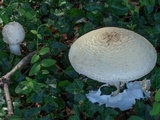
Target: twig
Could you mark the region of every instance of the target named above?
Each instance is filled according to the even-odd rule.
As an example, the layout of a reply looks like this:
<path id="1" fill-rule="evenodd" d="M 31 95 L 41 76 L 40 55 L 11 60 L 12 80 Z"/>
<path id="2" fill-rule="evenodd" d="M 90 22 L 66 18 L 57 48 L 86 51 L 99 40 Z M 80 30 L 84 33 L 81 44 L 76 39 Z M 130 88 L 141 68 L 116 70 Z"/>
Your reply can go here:
<path id="1" fill-rule="evenodd" d="M 11 99 L 8 87 L 8 83 L 4 83 L 4 84 L 3 88 L 5 97 L 7 104 L 8 111 L 8 115 L 12 115 L 13 113 L 13 108 Z"/>
<path id="2" fill-rule="evenodd" d="M 10 78 L 14 73 L 17 69 L 21 69 L 27 65 L 28 64 L 29 64 L 32 57 L 36 52 L 33 52 L 29 54 L 20 61 L 12 70 L 0 78 L 0 86 L 3 87 L 5 97 L 8 109 L 8 115 L 12 115 L 13 113 L 13 108 L 11 99 L 8 87 L 8 83 L 10 82 Z"/>
<path id="3" fill-rule="evenodd" d="M 0 5 L 4 4 L 3 3 L 3 0 L 0 0 Z"/>
<path id="4" fill-rule="evenodd" d="M 36 52 L 33 52 L 29 54 L 20 61 L 12 70 L 2 77 L 0 78 L 0 82 L 1 82 L 1 78 L 2 80 L 6 80 L 10 81 L 10 78 L 13 73 L 18 69 L 21 69 L 28 64 L 29 64 L 32 57 Z M 1 84 L 1 83 L 0 83 L 0 84 Z"/>

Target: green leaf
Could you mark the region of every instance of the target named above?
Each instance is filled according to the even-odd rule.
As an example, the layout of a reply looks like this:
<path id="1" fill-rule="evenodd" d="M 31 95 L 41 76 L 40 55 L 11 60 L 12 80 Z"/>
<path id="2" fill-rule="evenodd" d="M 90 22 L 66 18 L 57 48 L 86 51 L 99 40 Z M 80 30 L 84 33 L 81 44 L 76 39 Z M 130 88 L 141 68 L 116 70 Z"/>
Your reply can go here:
<path id="1" fill-rule="evenodd" d="M 143 118 L 133 115 L 127 120 L 145 120 Z"/>
<path id="2" fill-rule="evenodd" d="M 0 106 L 4 104 L 5 104 L 5 100 L 4 100 L 3 96 L 0 96 Z"/>
<path id="3" fill-rule="evenodd" d="M 42 103 L 44 95 L 44 93 L 40 91 L 38 92 L 34 92 L 36 93 L 32 94 L 31 98 L 29 98 L 29 101 L 38 103 Z"/>
<path id="4" fill-rule="evenodd" d="M 26 12 L 24 9 L 20 8 L 18 8 L 18 12 L 22 13 L 20 14 L 25 14 Z"/>
<path id="5" fill-rule="evenodd" d="M 33 87 L 31 83 L 28 81 L 22 81 L 22 83 L 21 81 L 17 87 L 16 86 L 15 92 L 18 94 L 23 94 L 27 95 L 28 94 L 32 91 L 32 87 Z"/>
<path id="6" fill-rule="evenodd" d="M 17 81 L 18 82 L 22 82 L 20 81 L 24 80 L 24 75 L 22 74 L 20 69 L 18 69 L 18 71 L 17 69 L 11 77 L 11 79 L 13 79 Z"/>
<path id="7" fill-rule="evenodd" d="M 33 87 L 32 87 L 35 92 L 40 92 L 41 90 L 45 85 L 41 83 L 39 83 L 34 80 L 30 81 L 32 82 Z"/>
<path id="8" fill-rule="evenodd" d="M 46 47 L 42 48 L 39 52 L 40 55 L 44 55 L 49 52 L 50 48 L 49 47 Z"/>
<path id="9" fill-rule="evenodd" d="M 8 24 L 9 22 L 9 17 L 5 14 L 1 15 L 0 17 L 5 24 Z"/>
<path id="10" fill-rule="evenodd" d="M 86 101 L 82 104 L 81 108 L 84 112 L 85 116 L 89 117 L 93 117 L 94 115 L 98 110 L 98 108 L 99 106 L 88 101 Z"/>
<path id="11" fill-rule="evenodd" d="M 118 15 L 125 15 L 129 10 L 127 6 L 125 6 L 121 0 L 115 1 L 117 0 L 109 0 L 108 2 L 110 10 L 113 14 Z"/>
<path id="12" fill-rule="evenodd" d="M 13 115 L 9 117 L 9 120 L 19 120 L 19 116 Z"/>
<path id="13" fill-rule="evenodd" d="M 152 110 L 151 109 L 150 114 L 154 116 L 160 114 L 160 103 L 156 102 L 154 102 Z"/>
<path id="14" fill-rule="evenodd" d="M 64 72 L 65 72 L 65 75 L 66 73 L 69 77 L 74 78 L 78 78 L 79 74 L 70 66 L 66 68 Z"/>
<path id="15" fill-rule="evenodd" d="M 160 53 L 158 53 L 157 58 L 157 62 L 160 66 Z M 159 27 L 160 27 L 160 26 L 159 25 Z"/>
<path id="16" fill-rule="evenodd" d="M 93 23 L 89 22 L 86 23 L 86 24 L 78 29 L 78 33 L 81 35 L 82 35 L 96 28 L 96 27 Z"/>
<path id="17" fill-rule="evenodd" d="M 29 76 L 35 75 L 40 71 L 41 67 L 39 63 L 35 63 L 37 64 L 34 64 L 31 68 L 29 72 Z"/>
<path id="18" fill-rule="evenodd" d="M 84 11 L 80 9 L 74 8 L 70 9 L 66 14 L 68 17 L 68 18 L 72 20 L 72 22 L 74 22 L 84 17 Z"/>
<path id="19" fill-rule="evenodd" d="M 160 102 L 160 89 L 156 92 L 155 97 L 155 101 Z"/>
<path id="20" fill-rule="evenodd" d="M 85 10 L 90 11 L 98 10 L 102 12 L 104 12 L 105 8 L 103 4 L 91 3 L 89 4 L 87 4 L 84 6 Z"/>
<path id="21" fill-rule="evenodd" d="M 84 85 L 82 80 L 74 80 L 74 82 L 69 85 L 66 89 L 66 91 L 72 94 L 76 94 L 83 93 L 83 89 Z"/>
<path id="22" fill-rule="evenodd" d="M 0 51 L 0 60 L 2 60 L 4 58 L 8 58 L 9 57 L 8 54 L 3 51 Z"/>
<path id="23" fill-rule="evenodd" d="M 104 115 L 106 116 L 102 116 L 101 119 L 108 120 L 115 120 L 114 117 L 113 117 L 109 115 Z"/>
<path id="24" fill-rule="evenodd" d="M 91 12 L 87 12 L 86 16 L 93 24 L 97 25 L 101 23 L 100 21 L 103 21 L 104 16 L 103 16 L 101 12 L 97 11 L 93 11 Z"/>
<path id="25" fill-rule="evenodd" d="M 128 5 L 129 3 L 129 1 L 128 0 L 124 0 L 122 1 L 126 4 L 124 5 Z"/>
<path id="26" fill-rule="evenodd" d="M 59 53 L 67 48 L 67 46 L 61 42 L 53 41 L 50 45 L 51 49 L 53 50 L 52 54 L 55 55 L 59 54 Z"/>
<path id="27" fill-rule="evenodd" d="M 40 59 L 40 56 L 37 54 L 33 55 L 33 56 L 31 60 L 31 62 L 32 64 L 36 62 Z"/>
<path id="28" fill-rule="evenodd" d="M 75 114 L 73 116 L 72 114 L 69 118 L 69 120 L 80 120 L 79 117 L 79 115 Z"/>
<path id="29" fill-rule="evenodd" d="M 101 86 L 101 91 L 102 93 L 101 94 L 105 95 L 109 95 L 110 94 L 117 89 L 116 88 L 115 86 L 103 86 L 102 88 Z"/>
<path id="30" fill-rule="evenodd" d="M 139 3 L 140 1 L 140 6 L 151 6 L 149 5 L 154 6 L 155 4 L 155 0 L 140 0 Z"/>
<path id="31" fill-rule="evenodd" d="M 160 21 L 160 13 L 158 13 L 160 12 L 156 13 L 152 16 L 154 16 L 154 20 L 159 23 L 160 23 L 159 19 Z"/>
<path id="32" fill-rule="evenodd" d="M 11 15 L 12 15 L 13 10 L 17 7 L 19 3 L 18 2 L 14 2 L 14 3 L 8 5 L 8 7 L 6 9 L 5 14 L 10 16 Z"/>
<path id="33" fill-rule="evenodd" d="M 42 2 L 40 6 L 40 10 L 39 8 L 40 12 L 41 12 L 45 15 L 47 15 L 48 12 L 45 11 L 48 11 L 48 7 L 47 6 L 48 2 L 46 3 Z"/>
<path id="34" fill-rule="evenodd" d="M 155 0 L 149 0 L 150 4 L 150 5 L 155 6 Z"/>
<path id="35" fill-rule="evenodd" d="M 159 77 L 160 79 L 160 76 L 159 72 L 160 74 L 160 69 L 159 68 L 155 68 L 153 72 L 155 73 L 152 73 L 151 82 L 153 88 L 156 89 L 160 89 L 160 82 Z"/>
<path id="36" fill-rule="evenodd" d="M 35 14 L 33 14 L 30 12 L 26 12 L 25 15 L 27 19 L 32 20 L 34 15 Z"/>
<path id="37" fill-rule="evenodd" d="M 37 34 L 37 38 L 40 39 L 42 39 L 42 35 L 41 34 Z"/>
<path id="38" fill-rule="evenodd" d="M 5 117 L 6 115 L 6 114 L 5 110 L 1 107 L 0 108 L 0 117 Z M 1 120 L 3 120 L 2 118 Z"/>
<path id="39" fill-rule="evenodd" d="M 110 116 L 114 117 L 118 115 L 119 114 L 115 109 L 107 107 L 105 105 L 101 105 L 103 106 L 98 107 L 98 111 L 102 118 L 108 118 Z M 109 116 L 108 117 L 108 115 L 109 115 Z"/>
<path id="40" fill-rule="evenodd" d="M 74 95 L 74 100 L 81 104 L 85 99 L 86 101 L 86 95 L 84 94 L 78 94 Z"/>
<path id="41" fill-rule="evenodd" d="M 44 59 L 41 61 L 41 65 L 44 67 L 49 67 L 55 64 L 57 62 L 55 60 L 51 59 Z"/>
<path id="42" fill-rule="evenodd" d="M 47 70 L 41 70 L 42 74 L 45 75 L 49 74 L 49 71 Z"/>
<path id="43" fill-rule="evenodd" d="M 37 30 L 31 30 L 31 34 L 32 33 L 37 35 L 38 34 Z"/>
<path id="44" fill-rule="evenodd" d="M 58 82 L 58 88 L 63 88 L 67 87 L 70 83 L 68 80 L 62 80 Z"/>
<path id="45" fill-rule="evenodd" d="M 153 116 L 150 115 L 151 107 L 151 106 L 144 103 L 143 102 L 142 100 L 136 100 L 136 103 L 134 107 L 134 113 L 138 116 L 144 117 L 142 118 L 145 120 L 153 120 Z"/>
<path id="46" fill-rule="evenodd" d="M 33 108 L 33 106 L 31 109 L 27 109 L 25 113 L 25 117 L 28 118 L 30 118 L 36 115 L 38 115 L 38 112 L 39 114 L 42 108 L 40 107 Z"/>

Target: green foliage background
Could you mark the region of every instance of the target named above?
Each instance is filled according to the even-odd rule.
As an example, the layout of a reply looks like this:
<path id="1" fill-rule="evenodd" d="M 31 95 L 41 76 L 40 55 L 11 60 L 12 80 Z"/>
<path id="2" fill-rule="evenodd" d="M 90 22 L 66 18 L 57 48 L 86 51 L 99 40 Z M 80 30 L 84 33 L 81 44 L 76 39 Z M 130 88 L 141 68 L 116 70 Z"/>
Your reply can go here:
<path id="1" fill-rule="evenodd" d="M 4 25 L 12 21 L 16 21 L 22 24 L 25 30 L 26 34 L 25 42 L 22 45 L 23 56 L 16 56 L 9 53 L 7 46 L 2 39 L 2 34 L 0 34 L 0 76 L 4 75 L 9 71 L 25 56 L 29 53 L 38 50 L 39 52 L 33 56 L 30 65 L 26 66 L 22 71 L 18 70 L 15 72 L 11 79 L 10 90 L 14 108 L 14 115 L 8 118 L 7 117 L 6 103 L 4 102 L 3 91 L 0 90 L 0 119 L 19 120 L 59 120 L 63 119 L 74 120 L 119 120 L 117 119 L 126 120 L 158 120 L 160 112 L 160 93 L 158 89 L 160 89 L 160 67 L 159 69 L 160 61 L 160 42 L 159 38 L 160 34 L 160 0 L 83 0 L 4 0 L 4 2 L 0 7 L 0 26 L 1 32 Z M 100 106 L 92 103 L 88 101 L 85 95 L 90 90 L 97 89 L 101 84 L 77 74 L 71 66 L 68 60 L 68 51 L 77 34 L 80 36 L 94 29 L 103 27 L 110 26 L 120 27 L 132 30 L 140 34 L 149 40 L 155 47 L 158 53 L 157 65 L 153 71 L 145 77 L 151 78 L 153 93 L 157 91 L 155 98 L 155 101 L 148 100 L 147 102 L 143 100 L 137 100 L 136 104 L 131 110 L 122 112 L 118 109 L 107 108 L 104 105 Z"/>

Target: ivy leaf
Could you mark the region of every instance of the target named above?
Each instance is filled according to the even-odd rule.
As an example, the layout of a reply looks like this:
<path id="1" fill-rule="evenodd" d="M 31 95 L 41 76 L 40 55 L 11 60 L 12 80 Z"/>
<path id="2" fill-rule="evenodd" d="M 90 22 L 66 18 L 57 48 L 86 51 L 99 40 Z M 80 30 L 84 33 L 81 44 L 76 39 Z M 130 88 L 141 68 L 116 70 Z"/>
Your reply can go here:
<path id="1" fill-rule="evenodd" d="M 127 120 L 143 120 L 141 117 L 133 115 L 134 116 L 132 116 Z"/>
<path id="2" fill-rule="evenodd" d="M 70 9 L 67 13 L 68 18 L 71 19 L 73 20 L 71 21 L 75 21 L 74 22 L 84 17 L 84 11 L 81 10 L 76 8 L 71 8 L 73 9 Z"/>
<path id="3" fill-rule="evenodd" d="M 5 24 L 9 23 L 9 17 L 5 14 L 1 15 L 0 17 Z"/>
<path id="4" fill-rule="evenodd" d="M 50 45 L 51 49 L 53 50 L 52 54 L 56 56 L 56 55 L 67 48 L 67 46 L 61 42 L 53 41 Z"/>
<path id="5" fill-rule="evenodd" d="M 49 74 L 49 71 L 47 70 L 41 70 L 43 75 L 45 75 Z"/>
<path id="6" fill-rule="evenodd" d="M 27 109 L 25 113 L 25 117 L 27 118 L 31 118 L 32 117 L 36 114 L 38 114 L 41 110 L 43 108 L 39 107 L 34 108 L 28 109 Z"/>
<path id="7" fill-rule="evenodd" d="M 37 30 L 31 30 L 31 34 L 32 33 L 37 35 L 38 34 Z"/>
<path id="8" fill-rule="evenodd" d="M 70 66 L 66 68 L 64 72 L 65 73 L 70 77 L 73 78 L 78 78 L 79 74 Z"/>
<path id="9" fill-rule="evenodd" d="M 100 21 L 103 21 L 103 17 L 104 17 L 101 12 L 97 11 L 91 11 L 93 12 L 88 12 L 87 11 L 86 16 L 93 24 L 97 25 L 100 24 Z"/>
<path id="10" fill-rule="evenodd" d="M 160 69 L 159 68 L 155 68 L 155 69 L 152 74 L 151 81 L 152 87 L 155 89 L 160 89 L 160 82 L 159 77 L 160 79 L 160 73 L 159 75 Z"/>
<path id="11" fill-rule="evenodd" d="M 22 83 L 21 81 L 17 87 L 16 86 L 15 92 L 18 94 L 26 94 L 26 95 L 30 93 L 32 90 L 32 84 L 28 81 L 22 81 Z"/>
<path id="12" fill-rule="evenodd" d="M 155 101 L 160 102 L 160 89 L 156 92 L 155 97 Z"/>
<path id="13" fill-rule="evenodd" d="M 111 119 L 111 120 L 113 119 L 113 117 L 117 116 L 119 114 L 115 109 L 107 107 L 106 109 L 105 105 L 101 105 L 103 106 L 98 107 L 98 111 L 101 116 L 102 120 L 104 117 L 105 119 L 106 117 L 106 120 L 110 120 Z M 110 119 L 108 119 L 107 119 L 109 116 Z"/>
<path id="14" fill-rule="evenodd" d="M 44 59 L 41 61 L 41 65 L 44 67 L 49 67 L 55 64 L 57 62 L 55 60 L 51 59 Z"/>
<path id="15" fill-rule="evenodd" d="M 98 111 L 98 107 L 100 107 L 95 104 L 90 103 L 92 102 L 87 101 L 83 103 L 81 107 L 81 108 L 84 112 L 84 114 L 88 117 L 94 116 L 94 114 Z"/>
<path id="16" fill-rule="evenodd" d="M 26 18 L 30 20 L 33 19 L 34 14 L 33 14 L 30 12 L 26 12 L 25 14 Z"/>
<path id="17" fill-rule="evenodd" d="M 33 55 L 33 56 L 31 60 L 31 62 L 32 64 L 36 62 L 40 59 L 40 56 L 37 54 Z"/>
<path id="18" fill-rule="evenodd" d="M 79 115 L 77 114 L 73 114 L 75 115 L 71 115 L 69 118 L 69 120 L 80 120 L 79 117 Z"/>
<path id="19" fill-rule="evenodd" d="M 130 10 L 126 7 L 128 6 L 125 6 L 121 0 L 117 1 L 113 0 L 109 0 L 108 2 L 110 10 L 113 14 L 118 15 L 124 15 Z"/>
<path id="20" fill-rule="evenodd" d="M 31 98 L 29 98 L 29 102 L 31 99 L 32 102 L 41 103 L 42 103 L 44 95 L 44 93 L 40 91 L 38 92 L 34 92 L 36 93 L 32 94 Z"/>
<path id="21" fill-rule="evenodd" d="M 112 92 L 116 90 L 116 87 L 114 86 L 103 86 L 105 87 L 101 87 L 101 91 L 102 93 L 100 94 L 107 95 L 108 95 L 112 93 Z"/>
<path id="22" fill-rule="evenodd" d="M 35 82 L 37 81 L 32 80 L 33 88 L 34 91 L 36 92 L 40 92 L 41 91 L 41 87 L 42 89 L 45 85 L 41 83 Z"/>
<path id="23" fill-rule="evenodd" d="M 35 63 L 37 64 L 34 64 L 31 68 L 29 72 L 29 76 L 35 75 L 40 71 L 41 67 L 39 63 Z"/>
<path id="24" fill-rule="evenodd" d="M 37 38 L 42 39 L 42 35 L 41 34 L 37 34 Z"/>
<path id="25" fill-rule="evenodd" d="M 156 102 L 154 102 L 152 110 L 151 109 L 150 114 L 154 116 L 154 115 L 158 115 L 160 112 L 160 103 Z"/>
<path id="26" fill-rule="evenodd" d="M 98 10 L 102 12 L 106 11 L 105 10 L 105 8 L 103 4 L 91 3 L 89 4 L 87 4 L 84 6 L 85 10 L 90 11 Z"/>
<path id="27" fill-rule="evenodd" d="M 12 11 L 17 7 L 19 3 L 17 2 L 13 2 L 11 5 L 10 3 L 6 9 L 5 14 L 8 15 L 12 15 Z"/>
<path id="28" fill-rule="evenodd" d="M 44 55 L 49 52 L 50 48 L 49 47 L 46 47 L 42 48 L 39 52 L 40 55 Z"/>
<path id="29" fill-rule="evenodd" d="M 84 92 L 83 91 L 83 89 L 84 85 L 82 80 L 75 80 L 74 82 L 69 85 L 66 89 L 66 91 L 72 94 L 76 94 Z"/>

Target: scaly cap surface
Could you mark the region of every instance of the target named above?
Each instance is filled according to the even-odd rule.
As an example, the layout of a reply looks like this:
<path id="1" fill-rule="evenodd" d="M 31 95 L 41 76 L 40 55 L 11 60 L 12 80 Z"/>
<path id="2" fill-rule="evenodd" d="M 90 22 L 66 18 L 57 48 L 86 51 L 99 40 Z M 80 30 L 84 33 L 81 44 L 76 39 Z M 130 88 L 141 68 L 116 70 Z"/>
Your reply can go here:
<path id="1" fill-rule="evenodd" d="M 94 30 L 82 36 L 73 43 L 70 49 L 69 54 L 69 59 L 71 64 L 76 71 L 80 74 L 82 74 L 92 79 L 96 80 L 100 82 L 106 82 L 127 81 L 131 81 L 140 78 L 148 73 L 154 68 L 157 58 L 157 54 L 154 48 L 150 42 L 140 35 L 132 31 L 126 29 L 113 27 L 107 27 L 95 30 Z"/>

